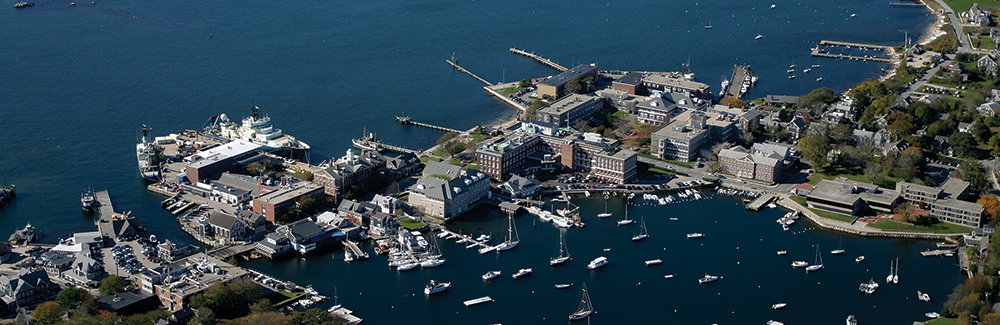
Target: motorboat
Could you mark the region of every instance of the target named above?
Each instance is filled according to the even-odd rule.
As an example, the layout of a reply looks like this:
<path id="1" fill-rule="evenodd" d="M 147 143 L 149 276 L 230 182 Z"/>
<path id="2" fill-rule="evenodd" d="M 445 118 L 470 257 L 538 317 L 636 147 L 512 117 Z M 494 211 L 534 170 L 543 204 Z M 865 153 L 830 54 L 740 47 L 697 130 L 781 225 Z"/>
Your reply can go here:
<path id="1" fill-rule="evenodd" d="M 787 79 L 793 79 L 797 77 L 795 75 L 791 75 L 787 77 L 789 78 Z"/>
<path id="2" fill-rule="evenodd" d="M 557 289 L 564 289 L 568 288 L 572 286 L 572 283 L 565 283 L 561 284 L 556 284 L 554 287 Z"/>
<path id="3" fill-rule="evenodd" d="M 939 318 L 940 316 L 940 314 L 936 312 L 929 312 L 925 314 L 925 316 L 932 319 Z"/>
<path id="4" fill-rule="evenodd" d="M 758 40 L 763 38 L 765 37 L 761 34 L 759 34 L 753 39 Z"/>
<path id="5" fill-rule="evenodd" d="M 786 304 L 788 303 L 780 302 L 778 303 L 776 303 L 771 306 L 772 309 L 775 310 L 783 308 L 788 305 Z"/>
<path id="6" fill-rule="evenodd" d="M 777 255 L 786 255 L 787 253 L 787 251 L 785 250 L 780 250 L 782 251 L 777 251 Z"/>
<path id="7" fill-rule="evenodd" d="M 846 325 L 857 325 L 858 323 L 857 319 L 856 319 L 855 315 L 849 315 L 846 320 Z"/>
<path id="8" fill-rule="evenodd" d="M 673 274 L 668 274 L 663 276 L 665 277 L 663 278 L 670 279 L 675 277 L 675 275 Z"/>
<path id="9" fill-rule="evenodd" d="M 703 233 L 690 233 L 685 236 L 689 239 L 693 239 L 705 237 Z"/>
<path id="10" fill-rule="evenodd" d="M 575 309 L 575 311 L 568 316 L 569 320 L 577 320 L 589 317 L 594 311 L 587 288 L 586 284 L 584 283 L 579 300 L 580 301 Z"/>
<path id="11" fill-rule="evenodd" d="M 859 287 L 859 291 L 866 294 L 870 295 L 874 293 L 880 285 L 872 279 L 867 283 L 861 283 Z"/>
<path id="12" fill-rule="evenodd" d="M 712 282 L 716 281 L 722 277 L 718 276 L 715 276 L 706 274 L 706 275 L 698 280 L 699 284 L 709 283 Z"/>
<path id="13" fill-rule="evenodd" d="M 861 262 L 865 259 L 865 256 L 859 256 L 855 259 L 856 263 L 860 263 Z"/>
<path id="14" fill-rule="evenodd" d="M 823 80 L 823 77 L 820 77 L 815 80 L 818 82 Z"/>
<path id="15" fill-rule="evenodd" d="M 451 286 L 451 282 L 443 283 L 439 283 L 434 280 L 432 280 L 425 286 L 424 293 L 427 295 L 433 294 L 439 292 L 449 289 Z"/>
<path id="16" fill-rule="evenodd" d="M 599 218 L 608 218 L 612 216 L 612 213 L 608 212 L 602 212 L 604 213 L 600 213 L 596 216 Z"/>
<path id="17" fill-rule="evenodd" d="M 770 320 L 765 324 L 770 325 L 784 325 L 784 323 L 779 321 L 771 320 Z"/>
<path id="18" fill-rule="evenodd" d="M 469 300 L 463 302 L 463 303 L 466 307 L 489 302 L 491 302 L 494 300 L 492 298 L 488 296 L 478 298 Z"/>
<path id="19" fill-rule="evenodd" d="M 81 199 L 82 209 L 85 211 L 91 212 L 95 211 L 96 201 L 94 193 L 89 187 L 86 191 L 81 194 Z"/>
<path id="20" fill-rule="evenodd" d="M 930 298 L 928 294 L 920 291 L 917 291 L 918 300 L 926 302 L 930 302 Z"/>
<path id="21" fill-rule="evenodd" d="M 496 271 L 490 271 L 483 275 L 482 278 L 484 280 L 489 280 L 498 277 L 501 273 L 502 272 L 498 270 Z"/>
<path id="22" fill-rule="evenodd" d="M 830 251 L 831 255 L 840 255 L 845 253 L 845 250 L 841 249 L 838 249 Z"/>
<path id="23" fill-rule="evenodd" d="M 601 256 L 593 260 L 589 263 L 587 267 L 589 270 L 593 270 L 599 268 L 608 264 L 608 259 L 605 257 Z"/>
<path id="24" fill-rule="evenodd" d="M 436 267 L 442 265 L 445 261 L 445 259 L 437 258 L 429 258 L 431 259 L 426 259 L 420 262 L 420 266 L 424 268 L 429 268 Z"/>
<path id="25" fill-rule="evenodd" d="M 647 266 L 658 265 L 662 263 L 662 259 L 652 259 L 654 260 L 649 260 L 645 261 L 645 265 Z"/>
<path id="26" fill-rule="evenodd" d="M 521 277 L 529 275 L 532 273 L 532 269 L 530 268 L 526 268 L 524 269 L 520 269 L 519 271 L 512 275 L 512 278 L 516 279 Z"/>
<path id="27" fill-rule="evenodd" d="M 776 4 L 772 4 L 770 8 L 773 9 L 775 9 L 776 8 Z"/>
<path id="28" fill-rule="evenodd" d="M 805 267 L 809 265 L 808 262 L 799 260 L 800 261 L 793 261 L 790 265 L 794 268 L 800 268 Z"/>

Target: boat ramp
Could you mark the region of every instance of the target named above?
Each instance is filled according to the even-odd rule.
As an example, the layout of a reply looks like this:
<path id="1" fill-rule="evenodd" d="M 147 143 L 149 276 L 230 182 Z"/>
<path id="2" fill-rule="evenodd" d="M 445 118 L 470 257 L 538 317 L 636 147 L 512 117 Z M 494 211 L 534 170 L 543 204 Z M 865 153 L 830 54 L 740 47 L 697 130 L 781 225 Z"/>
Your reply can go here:
<path id="1" fill-rule="evenodd" d="M 750 203 L 746 207 L 747 209 L 753 211 L 758 211 L 764 206 L 769 203 L 775 198 L 775 194 L 764 194 L 759 197 Z"/>

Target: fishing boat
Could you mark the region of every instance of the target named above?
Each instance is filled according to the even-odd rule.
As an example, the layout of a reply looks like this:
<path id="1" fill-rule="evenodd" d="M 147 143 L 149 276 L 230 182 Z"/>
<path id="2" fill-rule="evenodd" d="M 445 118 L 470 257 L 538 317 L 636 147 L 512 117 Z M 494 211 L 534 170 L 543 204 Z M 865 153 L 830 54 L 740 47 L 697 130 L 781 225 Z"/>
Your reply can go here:
<path id="1" fill-rule="evenodd" d="M 509 215 L 508 219 L 509 219 L 508 235 L 504 242 L 501 243 L 496 246 L 496 251 L 505 251 L 510 249 L 514 247 L 519 243 L 519 239 L 513 219 Z"/>
<path id="2" fill-rule="evenodd" d="M 239 125 L 229 119 L 225 113 L 212 118 L 206 128 L 209 133 L 230 140 L 241 140 L 257 144 L 272 150 L 274 154 L 285 156 L 295 159 L 301 159 L 308 153 L 310 146 L 290 135 L 284 134 L 281 129 L 275 128 L 271 125 L 271 119 L 267 116 L 258 114 L 259 107 L 252 103 L 251 108 L 251 115 L 244 118 Z"/>
<path id="3" fill-rule="evenodd" d="M 720 280 L 720 276 L 715 276 L 706 274 L 706 275 L 698 280 L 699 284 L 701 284 L 713 282 L 718 280 L 719 278 Z"/>
<path id="4" fill-rule="evenodd" d="M 855 259 L 856 263 L 860 263 L 861 262 L 865 259 L 865 256 L 859 256 Z"/>
<path id="5" fill-rule="evenodd" d="M 150 131 L 151 129 L 144 124 L 140 130 L 140 138 L 137 142 L 136 147 L 136 154 L 138 166 L 138 171 L 141 177 L 145 180 L 155 182 L 159 182 L 162 178 L 160 167 L 162 153 L 162 149 L 155 145 L 155 141 L 151 138 Z"/>
<path id="6" fill-rule="evenodd" d="M 780 250 L 782 251 L 777 251 L 777 255 L 786 255 L 787 253 L 787 251 L 785 250 Z"/>
<path id="7" fill-rule="evenodd" d="M 83 210 L 89 212 L 95 212 L 96 200 L 94 194 L 95 193 L 89 188 L 81 194 L 81 202 Z"/>
<path id="8" fill-rule="evenodd" d="M 433 294 L 439 292 L 449 289 L 451 286 L 451 282 L 443 283 L 439 283 L 432 279 L 425 287 L 424 292 L 427 295 Z"/>
<path id="9" fill-rule="evenodd" d="M 797 261 L 793 261 L 790 265 L 794 268 L 800 268 L 805 267 L 809 265 L 808 262 L 799 260 Z"/>
<path id="10" fill-rule="evenodd" d="M 689 239 L 695 239 L 704 237 L 704 234 L 702 233 L 690 233 L 685 236 Z"/>
<path id="11" fill-rule="evenodd" d="M 532 269 L 530 268 L 526 268 L 524 269 L 520 269 L 519 271 L 512 275 L 512 278 L 516 279 L 521 277 L 529 275 L 532 273 Z"/>
<path id="12" fill-rule="evenodd" d="M 554 266 L 563 264 L 569 261 L 571 258 L 566 247 L 564 237 L 562 232 L 560 232 L 559 251 L 559 255 L 550 259 L 550 266 Z"/>
<path id="13" fill-rule="evenodd" d="M 646 226 L 644 222 L 644 219 L 641 218 L 640 225 L 636 234 L 632 237 L 632 241 L 641 241 L 646 239 L 649 237 L 647 231 Z"/>
<path id="14" fill-rule="evenodd" d="M 491 302 L 494 300 L 492 298 L 488 296 L 478 298 L 464 301 L 463 303 L 466 307 L 489 302 Z"/>
<path id="15" fill-rule="evenodd" d="M 814 264 L 807 267 L 806 266 L 806 271 L 809 272 L 817 271 L 823 268 L 824 267 L 821 254 L 820 255 L 819 245 L 817 244 L 816 256 L 814 260 Z"/>
<path id="16" fill-rule="evenodd" d="M 557 289 L 565 289 L 570 287 L 574 284 L 570 283 L 565 283 L 561 284 L 556 284 L 554 287 Z"/>
<path id="17" fill-rule="evenodd" d="M 482 278 L 484 280 L 489 280 L 495 278 L 501 274 L 501 271 L 497 270 L 498 271 L 490 271 L 483 275 Z"/>
<path id="18" fill-rule="evenodd" d="M 649 260 L 645 261 L 645 265 L 647 266 L 658 265 L 662 263 L 662 259 L 652 259 L 654 260 Z"/>
<path id="19" fill-rule="evenodd" d="M 771 306 L 772 309 L 775 310 L 783 308 L 788 305 L 786 304 L 788 303 L 780 302 L 778 303 L 776 303 Z"/>
<path id="20" fill-rule="evenodd" d="M 608 264 L 608 259 L 605 257 L 601 256 L 593 260 L 589 263 L 587 267 L 589 270 L 593 270 L 604 266 Z"/>
<path id="21" fill-rule="evenodd" d="M 866 294 L 870 295 L 874 293 L 880 285 L 872 279 L 867 283 L 861 283 L 859 287 L 859 291 Z"/>
<path id="22" fill-rule="evenodd" d="M 595 312 L 593 308 L 587 288 L 586 284 L 584 282 L 579 300 L 580 301 L 576 308 L 574 312 L 569 315 L 569 320 L 577 320 L 589 317 L 589 316 Z"/>

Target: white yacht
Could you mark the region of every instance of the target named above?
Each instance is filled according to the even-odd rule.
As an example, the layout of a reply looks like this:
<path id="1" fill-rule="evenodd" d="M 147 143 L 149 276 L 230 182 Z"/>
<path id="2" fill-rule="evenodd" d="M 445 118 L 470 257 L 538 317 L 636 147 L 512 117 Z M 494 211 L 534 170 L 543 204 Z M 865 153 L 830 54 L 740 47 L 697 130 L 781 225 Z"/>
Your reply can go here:
<path id="1" fill-rule="evenodd" d="M 593 260 L 589 263 L 587 267 L 589 270 L 593 270 L 599 268 L 608 264 L 608 259 L 605 257 L 601 256 Z"/>
<path id="2" fill-rule="evenodd" d="M 809 265 L 808 262 L 798 260 L 800 261 L 793 261 L 791 264 L 792 267 L 796 268 L 800 268 L 805 267 Z"/>
<path id="3" fill-rule="evenodd" d="M 925 314 L 925 316 L 932 319 L 939 318 L 940 316 L 940 314 L 936 312 L 929 312 Z"/>
<path id="4" fill-rule="evenodd" d="M 856 263 L 860 263 L 861 262 L 865 259 L 865 256 L 859 256 L 855 259 Z"/>
<path id="5" fill-rule="evenodd" d="M 713 282 L 718 280 L 719 278 L 720 280 L 720 276 L 715 276 L 706 274 L 706 275 L 698 280 L 699 284 L 701 284 Z"/>
<path id="6" fill-rule="evenodd" d="M 763 38 L 765 37 L 761 34 L 759 34 L 753 39 L 758 40 Z"/>
<path id="7" fill-rule="evenodd" d="M 564 283 L 560 284 L 556 284 L 554 287 L 557 289 L 565 289 L 570 287 L 574 284 L 570 283 Z"/>
<path id="8" fill-rule="evenodd" d="M 816 258 L 815 256 L 814 264 L 807 267 L 806 266 L 806 271 L 809 272 L 817 271 L 823 268 L 824 267 L 821 254 L 820 253 L 819 247 L 817 244 Z"/>
<path id="9" fill-rule="evenodd" d="M 427 296 L 428 295 L 449 289 L 451 286 L 451 282 L 443 283 L 439 283 L 432 279 L 425 287 L 424 292 Z"/>
<path id="10" fill-rule="evenodd" d="M 585 282 L 582 289 L 581 295 L 579 299 L 580 301 L 573 313 L 569 315 L 569 320 L 577 320 L 589 317 L 594 311 L 589 295 Z"/>
<path id="11" fill-rule="evenodd" d="M 770 325 L 784 325 L 784 323 L 779 321 L 771 320 L 770 320 L 765 324 Z"/>
<path id="12" fill-rule="evenodd" d="M 662 263 L 662 259 L 652 259 L 654 260 L 649 260 L 645 261 L 645 265 L 647 266 L 658 265 Z"/>
<path id="13" fill-rule="evenodd" d="M 833 255 L 840 255 L 845 253 L 845 250 L 841 249 L 835 249 L 837 250 L 832 250 L 830 253 Z"/>
<path id="14" fill-rule="evenodd" d="M 420 266 L 420 263 L 414 262 L 407 262 L 397 266 L 397 271 L 403 271 L 410 270 L 418 266 Z"/>
<path id="15" fill-rule="evenodd" d="M 297 159 L 304 157 L 310 148 L 310 146 L 290 135 L 284 134 L 281 129 L 274 128 L 269 117 L 258 115 L 259 107 L 252 103 L 251 110 L 252 114 L 242 120 L 239 126 L 224 114 L 214 117 L 214 122 L 209 128 L 210 132 L 227 139 L 234 140 L 238 139 L 261 145 L 271 149 L 277 149 L 273 153 Z"/>
<path id="16" fill-rule="evenodd" d="M 529 275 L 532 273 L 532 269 L 530 268 L 526 268 L 524 269 L 520 269 L 520 270 L 511 276 L 515 279 L 525 276 Z"/>
<path id="17" fill-rule="evenodd" d="M 421 261 L 420 266 L 424 268 L 431 268 L 436 267 L 442 265 L 445 261 L 445 259 L 437 258 L 430 258 Z"/>
<path id="18" fill-rule="evenodd" d="M 482 278 L 484 280 L 489 280 L 495 278 L 501 274 L 501 271 L 497 270 L 498 271 L 490 271 L 483 275 Z"/>
<path id="19" fill-rule="evenodd" d="M 859 287 L 859 290 L 864 293 L 870 295 L 872 294 L 876 291 L 879 286 L 879 284 L 872 279 L 867 283 L 861 283 Z"/>
<path id="20" fill-rule="evenodd" d="M 781 302 L 774 304 L 770 307 L 774 310 L 780 309 L 785 307 L 786 305 L 787 307 L 787 303 Z"/>
<path id="21" fill-rule="evenodd" d="M 649 237 L 646 228 L 646 226 L 643 219 L 641 219 L 640 226 L 636 234 L 632 237 L 632 241 L 641 241 L 646 239 Z"/>
<path id="22" fill-rule="evenodd" d="M 689 239 L 695 239 L 704 237 L 704 234 L 702 233 L 690 233 L 685 236 Z"/>
<path id="23" fill-rule="evenodd" d="M 856 315 L 849 315 L 846 320 L 846 325 L 858 325 L 858 322 L 855 316 Z"/>

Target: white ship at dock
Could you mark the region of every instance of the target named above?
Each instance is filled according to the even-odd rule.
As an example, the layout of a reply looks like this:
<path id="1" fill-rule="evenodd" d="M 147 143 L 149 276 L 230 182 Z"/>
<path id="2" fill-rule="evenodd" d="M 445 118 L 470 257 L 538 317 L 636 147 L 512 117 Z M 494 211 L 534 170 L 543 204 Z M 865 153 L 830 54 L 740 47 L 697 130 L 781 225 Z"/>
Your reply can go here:
<path id="1" fill-rule="evenodd" d="M 212 125 L 207 128 L 210 133 L 229 140 L 239 139 L 260 145 L 272 150 L 276 154 L 296 159 L 304 158 L 311 146 L 290 135 L 284 134 L 281 129 L 274 128 L 271 124 L 271 119 L 267 116 L 258 114 L 259 107 L 253 104 L 251 108 L 252 114 L 244 118 L 239 125 L 229 119 L 225 113 L 213 118 Z"/>

